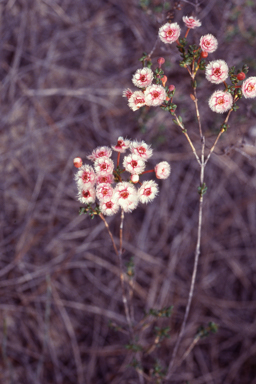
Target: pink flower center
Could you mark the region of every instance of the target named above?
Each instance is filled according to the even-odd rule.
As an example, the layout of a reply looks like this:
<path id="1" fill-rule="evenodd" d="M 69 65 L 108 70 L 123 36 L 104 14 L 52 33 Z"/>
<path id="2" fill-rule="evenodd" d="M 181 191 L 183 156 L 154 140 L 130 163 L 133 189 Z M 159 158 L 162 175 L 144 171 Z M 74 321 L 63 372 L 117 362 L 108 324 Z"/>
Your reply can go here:
<path id="1" fill-rule="evenodd" d="M 86 198 L 90 197 L 90 192 L 88 191 L 83 191 L 82 193 L 84 198 Z"/>
<path id="2" fill-rule="evenodd" d="M 140 75 L 140 81 L 145 82 L 146 80 L 146 76 L 144 75 Z"/>
<path id="3" fill-rule="evenodd" d="M 125 145 L 123 141 L 121 141 L 121 140 L 117 142 L 116 148 L 121 148 Z"/>
<path id="4" fill-rule="evenodd" d="M 159 97 L 160 93 L 161 92 L 155 91 L 152 92 L 152 97 L 155 98 L 155 99 Z"/>
<path id="5" fill-rule="evenodd" d="M 204 42 L 205 46 L 210 46 L 210 41 L 207 40 Z"/>
<path id="6" fill-rule="evenodd" d="M 221 71 L 220 68 L 216 68 L 213 70 L 213 74 L 218 77 L 219 76 L 221 75 Z"/>
<path id="7" fill-rule="evenodd" d="M 167 35 L 171 37 L 174 33 L 174 31 L 170 29 L 167 31 Z"/>
<path id="8" fill-rule="evenodd" d="M 218 99 L 217 97 L 216 104 L 221 105 L 225 103 L 224 97 L 219 97 Z"/>
<path id="9" fill-rule="evenodd" d="M 248 87 L 248 91 L 251 92 L 255 89 L 255 86 L 253 84 L 249 84 Z"/>
<path id="10" fill-rule="evenodd" d="M 98 157 L 104 157 L 105 156 L 105 152 L 103 151 L 102 151 L 98 153 Z"/>
<path id="11" fill-rule="evenodd" d="M 110 209 L 113 207 L 113 203 L 110 201 L 111 202 L 107 202 L 106 205 L 107 208 Z"/>
<path id="12" fill-rule="evenodd" d="M 131 163 L 131 165 L 133 168 L 137 167 L 138 163 L 136 160 L 132 160 Z"/>
<path id="13" fill-rule="evenodd" d="M 146 149 L 145 148 L 141 146 L 142 147 L 138 147 L 137 150 L 139 154 L 145 154 L 146 153 Z"/>
<path id="14" fill-rule="evenodd" d="M 128 198 L 129 194 L 127 191 L 124 191 L 120 192 L 120 197 L 122 197 L 124 199 Z"/>
<path id="15" fill-rule="evenodd" d="M 143 99 L 138 97 L 139 98 L 135 99 L 135 104 L 139 104 L 144 103 L 144 100 Z"/>
<path id="16" fill-rule="evenodd" d="M 103 196 L 106 196 L 108 193 L 108 189 L 107 188 L 103 188 L 102 191 L 101 191 Z"/>
<path id="17" fill-rule="evenodd" d="M 106 170 L 108 168 L 106 164 L 107 163 L 105 163 L 101 165 L 101 168 L 102 170 Z"/>
<path id="18" fill-rule="evenodd" d="M 82 176 L 82 180 L 85 182 L 89 182 L 90 181 L 90 177 L 89 173 L 85 171 Z"/>
<path id="19" fill-rule="evenodd" d="M 151 193 L 151 188 L 146 188 L 143 193 L 144 195 L 149 196 Z"/>

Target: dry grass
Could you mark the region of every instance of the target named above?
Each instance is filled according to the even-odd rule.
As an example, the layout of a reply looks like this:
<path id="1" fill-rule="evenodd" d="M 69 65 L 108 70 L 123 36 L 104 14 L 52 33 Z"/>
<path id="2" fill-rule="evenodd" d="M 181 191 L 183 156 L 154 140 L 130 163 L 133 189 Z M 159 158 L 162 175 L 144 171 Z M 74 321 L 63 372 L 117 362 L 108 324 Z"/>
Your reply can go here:
<path id="1" fill-rule="evenodd" d="M 140 320 L 145 309 L 174 305 L 174 311 L 170 321 L 171 337 L 144 362 L 147 371 L 156 356 L 163 366 L 167 367 L 184 313 L 191 275 L 196 238 L 199 168 L 184 137 L 165 112 L 154 109 L 146 116 L 141 112 L 132 113 L 121 96 L 122 89 L 131 86 L 131 76 L 137 67 L 141 53 L 152 49 L 162 15 L 142 11 L 137 1 L 99 0 L 8 0 L 0 2 L 1 30 L 1 134 L 0 151 L 2 172 L 0 194 L 1 198 L 0 327 L 2 352 L 0 383 L 45 383 L 49 384 L 94 383 L 139 383 L 137 373 L 131 368 L 126 369 L 132 356 L 123 348 L 129 341 L 126 335 L 108 328 L 109 319 L 121 325 L 125 324 L 117 260 L 103 223 L 97 217 L 92 221 L 84 215 L 79 217 L 72 159 L 77 155 L 85 158 L 96 146 L 114 144 L 119 135 L 145 140 L 156 148 L 151 164 L 164 160 L 171 161 L 173 173 L 169 179 L 161 183 L 160 196 L 150 205 L 124 217 L 124 262 L 135 256 L 136 280 L 134 299 L 135 319 Z M 207 192 L 204 205 L 202 250 L 196 288 L 185 336 L 179 352 L 180 358 L 193 339 L 198 326 L 213 321 L 219 325 L 218 333 L 201 341 L 176 371 L 172 383 L 256 384 L 256 330 L 255 322 L 256 304 L 256 263 L 255 259 L 256 199 L 255 100 L 242 100 L 240 110 L 231 116 L 231 127 L 222 139 L 206 170 Z M 212 55 L 212 59 L 223 58 L 231 65 L 246 62 L 251 68 L 250 75 L 255 77 L 256 65 L 252 53 L 255 42 L 255 6 L 253 2 L 212 0 L 201 4 L 202 29 L 194 33 L 195 40 L 203 33 L 212 33 L 219 38 L 219 50 Z M 189 98 L 190 82 L 184 70 L 177 65 L 178 56 L 174 48 L 158 44 L 153 59 L 161 55 L 169 58 L 168 81 L 176 86 L 178 111 L 198 148 L 200 144 L 192 102 Z M 213 89 L 201 75 L 198 91 L 204 131 L 210 148 L 222 118 L 209 111 L 206 101 Z M 108 220 L 113 233 L 118 234 L 119 217 L 113 217 Z M 176 12 L 175 20 L 179 22 L 182 16 L 192 10 L 187 3 L 181 12 Z M 145 346 L 153 337 L 149 329 L 140 341 Z"/>

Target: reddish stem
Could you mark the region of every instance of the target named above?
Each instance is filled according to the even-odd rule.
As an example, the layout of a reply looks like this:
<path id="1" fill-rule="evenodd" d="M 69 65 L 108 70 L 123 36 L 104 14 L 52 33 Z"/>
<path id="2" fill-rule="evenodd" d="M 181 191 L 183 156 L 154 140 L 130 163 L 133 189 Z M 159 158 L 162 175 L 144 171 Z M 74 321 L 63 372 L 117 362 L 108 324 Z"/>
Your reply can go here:
<path id="1" fill-rule="evenodd" d="M 148 170 L 141 173 L 141 175 L 152 172 L 156 172 L 155 171 L 153 168 L 152 170 Z"/>
<path id="2" fill-rule="evenodd" d="M 117 168 L 119 166 L 120 158 L 120 152 L 118 152 L 117 163 Z"/>
<path id="3" fill-rule="evenodd" d="M 177 39 L 176 42 L 179 46 L 180 44 L 179 39 Z"/>
<path id="4" fill-rule="evenodd" d="M 188 28 L 185 35 L 185 37 L 186 39 L 190 30 L 190 28 Z"/>

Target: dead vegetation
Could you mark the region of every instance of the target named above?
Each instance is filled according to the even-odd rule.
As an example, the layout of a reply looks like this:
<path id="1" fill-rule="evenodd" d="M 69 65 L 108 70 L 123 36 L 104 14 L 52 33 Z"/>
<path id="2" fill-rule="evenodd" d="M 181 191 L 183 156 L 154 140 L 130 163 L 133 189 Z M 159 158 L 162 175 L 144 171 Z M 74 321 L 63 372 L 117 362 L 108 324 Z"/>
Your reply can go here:
<path id="1" fill-rule="evenodd" d="M 1 106 L 1 189 L 0 329 L 2 353 L 0 376 L 1 383 L 45 383 L 49 384 L 94 383 L 139 383 L 138 374 L 131 368 L 127 368 L 132 356 L 124 347 L 129 341 L 126 335 L 109 328 L 109 321 L 125 326 L 117 261 L 104 225 L 100 220 L 78 215 L 72 160 L 76 155 L 85 158 L 96 146 L 114 144 L 119 135 L 140 139 L 152 144 L 155 150 L 152 165 L 164 159 L 172 163 L 172 176 L 160 185 L 160 193 L 155 202 L 124 217 L 124 262 L 134 256 L 136 268 L 136 282 L 134 296 L 135 320 L 141 320 L 144 310 L 174 305 L 172 318 L 163 324 L 171 326 L 171 337 L 144 362 L 147 373 L 156 359 L 167 368 L 183 316 L 190 282 L 196 238 L 199 168 L 184 137 L 169 115 L 157 109 L 133 113 L 121 96 L 123 88 L 131 87 L 131 75 L 139 66 L 138 61 L 143 51 L 151 52 L 162 17 L 155 7 L 161 2 L 154 1 L 151 8 L 140 8 L 139 1 L 97 0 L 5 0 L 0 2 L 1 32 L 0 46 Z M 200 341 L 175 372 L 172 383 L 215 384 L 256 384 L 255 356 L 256 270 L 255 252 L 256 240 L 256 170 L 255 124 L 256 101 L 242 99 L 239 111 L 230 118 L 231 127 L 222 139 L 206 170 L 207 193 L 204 204 L 202 250 L 196 288 L 185 336 L 178 355 L 180 359 L 192 341 L 198 327 L 212 321 L 219 325 L 218 333 Z M 255 44 L 255 5 L 253 1 L 238 0 L 226 1 L 203 1 L 198 12 L 204 26 L 190 35 L 191 41 L 206 33 L 213 33 L 219 39 L 219 49 L 212 55 L 212 59 L 225 59 L 229 65 L 249 64 L 251 76 L 255 76 L 256 66 L 253 51 Z M 153 57 L 154 64 L 159 55 L 167 57 L 168 83 L 176 85 L 178 110 L 195 143 L 199 147 L 199 137 L 192 103 L 189 97 L 191 83 L 184 70 L 178 66 L 175 47 L 158 44 Z M 210 111 L 206 101 L 214 89 L 201 75 L 198 91 L 204 130 L 209 149 L 223 118 Z M 193 8 L 184 1 L 184 8 L 174 13 L 177 22 Z M 114 234 L 118 234 L 119 216 L 108 220 Z M 143 346 L 152 340 L 153 329 L 149 329 L 140 341 Z"/>

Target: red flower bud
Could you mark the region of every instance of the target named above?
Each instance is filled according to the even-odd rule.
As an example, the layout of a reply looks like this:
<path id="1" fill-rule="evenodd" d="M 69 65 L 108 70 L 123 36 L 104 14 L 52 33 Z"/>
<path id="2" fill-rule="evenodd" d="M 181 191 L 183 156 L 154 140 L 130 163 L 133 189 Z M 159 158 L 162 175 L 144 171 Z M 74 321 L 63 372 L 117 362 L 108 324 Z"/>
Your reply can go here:
<path id="1" fill-rule="evenodd" d="M 161 65 L 165 63 L 165 59 L 162 57 L 161 57 L 157 59 L 158 65 L 159 63 L 159 68 L 161 68 Z"/>
<path id="2" fill-rule="evenodd" d="M 81 167 L 83 163 L 82 164 L 82 159 L 79 157 L 75 158 L 74 157 L 73 163 L 76 168 L 80 168 Z"/>
<path id="3" fill-rule="evenodd" d="M 203 58 L 207 58 L 208 57 L 208 53 L 204 51 L 201 52 L 201 57 Z"/>
<path id="4" fill-rule="evenodd" d="M 244 80 L 246 76 L 244 72 L 241 72 L 237 74 L 237 78 L 239 81 Z"/>
<path id="5" fill-rule="evenodd" d="M 173 85 L 171 85 L 168 87 L 169 91 L 173 91 L 175 88 L 175 86 Z"/>

